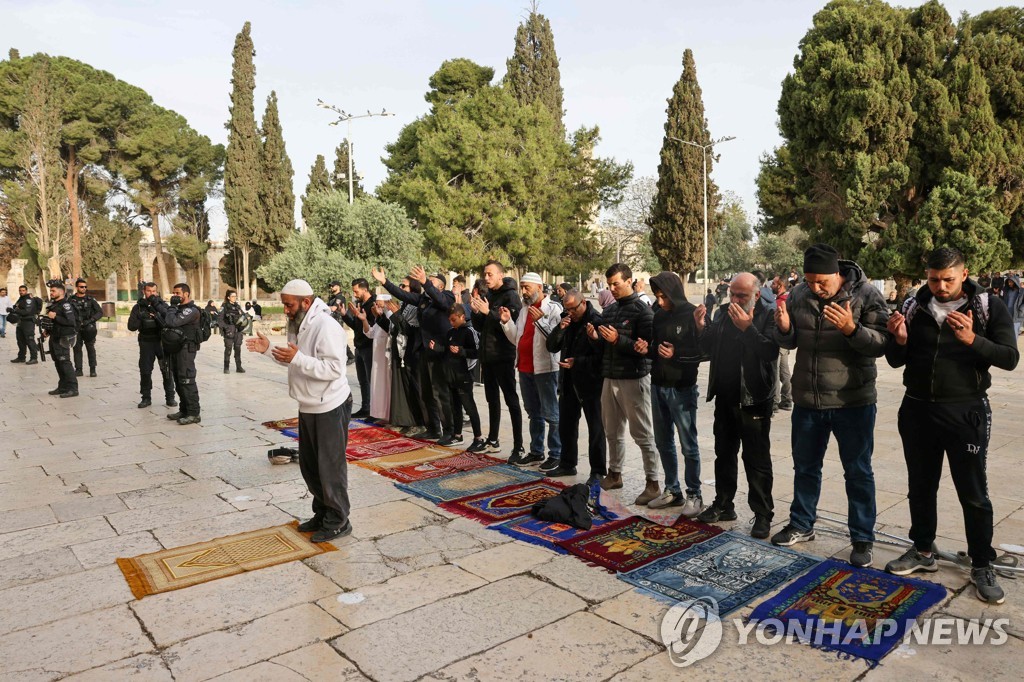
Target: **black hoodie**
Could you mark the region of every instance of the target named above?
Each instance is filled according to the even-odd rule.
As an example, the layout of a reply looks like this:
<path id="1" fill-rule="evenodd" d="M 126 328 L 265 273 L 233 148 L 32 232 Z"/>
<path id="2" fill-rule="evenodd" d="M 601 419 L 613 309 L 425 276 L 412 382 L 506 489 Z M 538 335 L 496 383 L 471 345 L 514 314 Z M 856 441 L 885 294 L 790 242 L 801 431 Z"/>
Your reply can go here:
<path id="1" fill-rule="evenodd" d="M 516 279 L 505 277 L 497 290 L 486 290 L 486 297 L 490 310 L 487 315 L 472 313 L 472 325 L 480 334 L 480 362 L 484 365 L 503 362 L 514 363 L 516 358 L 516 345 L 509 341 L 502 328 L 498 311 L 501 306 L 509 309 L 513 322 L 517 321 L 519 312 L 522 307 L 522 301 L 518 292 Z"/>
<path id="2" fill-rule="evenodd" d="M 673 306 L 669 311 L 655 306 L 653 321 L 653 334 L 647 356 L 652 360 L 651 379 L 653 385 L 674 388 L 688 388 L 696 384 L 699 363 L 702 355 L 699 345 L 699 337 L 693 315 L 696 307 L 686 299 L 682 282 L 677 274 L 665 271 L 652 277 L 650 281 L 653 293 L 662 292 L 671 302 Z M 662 358 L 657 347 L 664 342 L 671 344 L 674 351 L 672 358 Z"/>

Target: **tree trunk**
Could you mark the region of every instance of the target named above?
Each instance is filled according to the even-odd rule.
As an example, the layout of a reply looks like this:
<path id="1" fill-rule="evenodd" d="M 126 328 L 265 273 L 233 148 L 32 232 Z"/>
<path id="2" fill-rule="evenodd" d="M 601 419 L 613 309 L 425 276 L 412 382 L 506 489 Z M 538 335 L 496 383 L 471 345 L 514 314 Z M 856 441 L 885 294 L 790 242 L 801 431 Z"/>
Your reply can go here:
<path id="1" fill-rule="evenodd" d="M 242 246 L 242 272 L 244 285 L 242 289 L 248 296 L 250 290 L 250 280 L 249 259 L 250 253 L 248 244 L 244 243 Z"/>
<path id="2" fill-rule="evenodd" d="M 689 281 L 690 272 L 685 270 L 678 270 L 677 273 L 679 275 L 683 285 L 684 292 L 684 296 L 689 300 L 692 294 L 692 289 L 695 287 Z M 699 290 L 699 286 L 695 288 Z"/>
<path id="3" fill-rule="evenodd" d="M 152 230 L 157 256 L 157 267 L 159 290 L 163 296 L 169 296 L 171 291 L 163 256 L 162 239 L 160 234 L 159 215 L 155 210 L 148 210 L 151 220 Z"/>
<path id="4" fill-rule="evenodd" d="M 78 172 L 76 152 L 73 145 L 70 149 L 65 180 L 65 185 L 69 206 L 73 245 L 71 277 L 82 277 L 81 229 L 78 199 Z"/>
<path id="5" fill-rule="evenodd" d="M 901 274 L 894 274 L 893 278 L 896 284 L 897 300 L 901 302 L 905 300 L 907 292 L 909 291 L 913 279 L 909 276 Z"/>

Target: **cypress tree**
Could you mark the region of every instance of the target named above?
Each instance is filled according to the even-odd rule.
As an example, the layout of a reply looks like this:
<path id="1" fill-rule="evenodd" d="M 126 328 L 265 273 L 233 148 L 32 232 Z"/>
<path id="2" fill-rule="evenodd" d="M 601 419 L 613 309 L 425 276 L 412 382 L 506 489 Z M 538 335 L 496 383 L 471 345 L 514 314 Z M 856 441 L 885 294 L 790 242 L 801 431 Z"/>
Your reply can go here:
<path id="1" fill-rule="evenodd" d="M 272 91 L 268 99 L 262 123 L 263 144 L 262 149 L 262 165 L 263 175 L 260 194 L 260 198 L 266 217 L 266 232 L 254 240 L 266 254 L 276 252 L 287 236 L 294 231 L 295 220 L 294 211 L 295 199 L 292 183 L 294 174 L 292 165 L 286 151 L 279 114 L 276 92 Z"/>
<path id="2" fill-rule="evenodd" d="M 560 129 L 564 129 L 563 118 L 563 90 L 560 84 L 559 62 L 555 48 L 553 35 L 549 20 L 537 12 L 535 4 L 528 18 L 517 27 L 513 56 L 507 60 L 507 72 L 505 84 L 520 103 L 526 105 L 539 102 L 545 106 L 556 120 Z"/>
<path id="3" fill-rule="evenodd" d="M 342 192 L 348 195 L 348 179 L 349 165 L 348 142 L 346 137 L 336 149 L 336 153 L 333 173 L 331 176 L 331 181 L 334 189 Z M 361 184 L 359 175 L 353 158 L 352 166 L 353 180 L 353 197 L 358 198 L 364 196 L 365 192 Z"/>
<path id="4" fill-rule="evenodd" d="M 242 250 L 243 279 L 246 295 L 250 295 L 250 277 L 249 256 L 254 237 L 265 233 L 266 216 L 260 202 L 261 168 L 261 145 L 254 114 L 255 68 L 253 62 L 255 51 L 250 34 L 251 28 L 250 22 L 246 22 L 242 30 L 236 37 L 233 51 L 232 84 L 230 118 L 226 126 L 229 132 L 224 175 L 226 209 L 229 239 Z"/>
<path id="5" fill-rule="evenodd" d="M 648 222 L 651 229 L 651 244 L 663 267 L 676 272 L 684 279 L 703 262 L 703 208 L 704 196 L 702 151 L 675 141 L 671 137 L 706 145 L 711 142 L 692 50 L 686 49 L 683 58 L 683 72 L 668 102 L 665 137 L 661 151 L 656 192 Z M 717 188 L 710 178 L 713 156 L 708 152 L 707 172 L 709 237 L 717 227 Z"/>
<path id="6" fill-rule="evenodd" d="M 324 155 L 317 155 L 313 165 L 310 170 L 309 179 L 302 200 L 302 209 L 301 209 L 303 221 L 308 225 L 310 214 L 307 204 L 307 200 L 314 194 L 319 192 L 328 191 L 332 188 L 329 174 L 326 168 L 326 163 Z"/>

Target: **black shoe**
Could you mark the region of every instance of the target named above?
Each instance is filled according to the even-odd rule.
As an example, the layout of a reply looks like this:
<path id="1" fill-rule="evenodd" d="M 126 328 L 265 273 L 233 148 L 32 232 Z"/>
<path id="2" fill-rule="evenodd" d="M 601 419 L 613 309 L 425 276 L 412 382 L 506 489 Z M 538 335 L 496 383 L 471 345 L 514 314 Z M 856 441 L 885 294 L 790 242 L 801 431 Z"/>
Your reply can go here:
<path id="1" fill-rule="evenodd" d="M 23 358 L 15 358 L 9 361 L 12 363 L 24 363 L 27 361 Z"/>
<path id="2" fill-rule="evenodd" d="M 70 398 L 79 396 L 79 392 L 76 390 L 70 390 L 60 394 L 59 398 Z"/>
<path id="3" fill-rule="evenodd" d="M 429 440 L 436 441 L 442 438 L 442 436 L 436 432 L 432 431 L 426 431 L 423 433 L 416 437 L 421 440 Z"/>
<path id="4" fill-rule="evenodd" d="M 176 421 L 180 425 L 184 425 L 197 424 L 201 422 L 201 417 L 198 415 L 189 415 L 181 418 Z"/>
<path id="5" fill-rule="evenodd" d="M 64 392 L 64 389 L 58 388 L 48 392 L 49 395 L 59 395 Z"/>
<path id="6" fill-rule="evenodd" d="M 872 566 L 872 555 L 873 543 L 866 541 L 854 541 L 852 544 L 852 550 L 850 556 L 850 562 L 854 567 L 865 568 Z"/>
<path id="7" fill-rule="evenodd" d="M 737 519 L 737 515 L 734 509 L 726 509 L 716 500 L 706 509 L 697 516 L 698 520 L 705 523 L 713 523 L 723 521 L 732 521 Z"/>
<path id="8" fill-rule="evenodd" d="M 225 367 L 223 371 L 224 374 L 230 374 L 230 368 Z"/>
<path id="9" fill-rule="evenodd" d="M 554 470 L 560 468 L 560 459 L 549 457 L 539 466 L 539 470 L 546 473 Z"/>
<path id="10" fill-rule="evenodd" d="M 541 454 L 531 452 L 524 457 L 523 456 L 516 466 L 525 467 L 533 467 L 545 461 L 545 457 Z"/>
<path id="11" fill-rule="evenodd" d="M 140 409 L 148 407 L 152 405 L 151 399 L 147 398 L 143 398 L 137 406 Z"/>
<path id="12" fill-rule="evenodd" d="M 335 539 L 346 536 L 351 534 L 352 530 L 351 524 L 347 522 L 344 526 L 334 529 L 323 528 L 313 534 L 310 538 L 310 542 L 317 543 L 328 542 Z"/>
<path id="13" fill-rule="evenodd" d="M 180 412 L 172 413 L 165 416 L 169 420 L 175 421 L 182 418 L 186 416 L 184 412 L 178 411 Z"/>
<path id="14" fill-rule="evenodd" d="M 236 373 L 245 373 L 245 370 L 241 367 L 240 366 L 235 369 Z"/>
<path id="15" fill-rule="evenodd" d="M 312 532 L 319 531 L 322 527 L 322 517 L 314 515 L 312 518 L 299 524 L 297 530 L 301 532 Z"/>
<path id="16" fill-rule="evenodd" d="M 751 537 L 758 539 L 766 539 L 769 537 L 771 526 L 771 520 L 769 517 L 761 515 L 756 515 L 750 533 Z"/>
<path id="17" fill-rule="evenodd" d="M 450 437 L 454 443 L 462 444 L 464 441 L 464 436 L 460 433 L 453 433 Z"/>
<path id="18" fill-rule="evenodd" d="M 525 456 L 525 452 L 522 447 L 518 447 L 513 450 L 507 461 L 508 464 L 518 466 L 522 466 L 522 461 Z"/>
<path id="19" fill-rule="evenodd" d="M 453 437 L 449 435 L 450 436 L 444 436 L 440 439 L 435 442 L 439 446 L 450 446 L 456 443 Z"/>
<path id="20" fill-rule="evenodd" d="M 791 524 L 788 524 L 780 531 L 771 537 L 771 544 L 778 546 L 788 547 L 801 542 L 812 541 L 816 538 L 813 530 L 804 531 L 796 528 Z"/>
<path id="21" fill-rule="evenodd" d="M 31 365 L 38 364 L 38 360 L 35 358 L 31 358 L 31 359 L 24 363 L 27 365 Z"/>
<path id="22" fill-rule="evenodd" d="M 93 378 L 97 377 L 97 373 L 94 367 L 91 369 L 90 370 L 90 374 L 88 375 L 92 378 Z"/>
<path id="23" fill-rule="evenodd" d="M 83 370 L 79 369 L 77 369 L 75 373 L 76 377 L 82 377 L 85 375 L 84 374 Z"/>
<path id="24" fill-rule="evenodd" d="M 467 452 L 472 453 L 482 453 L 486 451 L 486 441 L 482 438 L 476 438 L 471 445 L 467 448 Z"/>
<path id="25" fill-rule="evenodd" d="M 592 487 L 595 483 L 599 483 L 600 479 L 606 474 L 592 473 L 588 477 L 586 484 L 588 487 Z"/>
<path id="26" fill-rule="evenodd" d="M 167 398 L 165 401 L 165 405 L 168 407 L 177 407 L 178 404 L 176 400 L 172 397 L 173 398 Z"/>
<path id="27" fill-rule="evenodd" d="M 491 440 L 489 439 L 485 441 L 485 448 L 484 452 L 490 454 L 497 454 L 501 452 L 501 448 L 500 443 L 497 439 Z"/>
<path id="28" fill-rule="evenodd" d="M 369 409 L 365 408 L 362 408 L 352 414 L 352 418 L 360 419 L 369 416 Z"/>
<path id="29" fill-rule="evenodd" d="M 554 478 L 561 477 L 569 477 L 577 475 L 577 469 L 574 467 L 566 467 L 561 466 L 546 472 L 546 476 Z"/>

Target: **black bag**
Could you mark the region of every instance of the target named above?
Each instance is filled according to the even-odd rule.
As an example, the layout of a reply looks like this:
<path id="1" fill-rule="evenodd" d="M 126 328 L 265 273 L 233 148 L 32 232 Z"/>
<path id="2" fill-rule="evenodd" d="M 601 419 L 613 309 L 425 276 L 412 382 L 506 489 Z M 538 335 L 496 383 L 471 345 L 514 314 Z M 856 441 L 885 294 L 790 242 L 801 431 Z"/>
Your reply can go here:
<path id="1" fill-rule="evenodd" d="M 541 520 L 570 525 L 578 529 L 589 530 L 592 526 L 592 517 L 588 507 L 590 488 L 584 484 L 576 484 L 563 490 L 557 495 L 536 503 L 532 507 L 532 514 Z"/>

